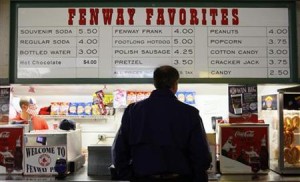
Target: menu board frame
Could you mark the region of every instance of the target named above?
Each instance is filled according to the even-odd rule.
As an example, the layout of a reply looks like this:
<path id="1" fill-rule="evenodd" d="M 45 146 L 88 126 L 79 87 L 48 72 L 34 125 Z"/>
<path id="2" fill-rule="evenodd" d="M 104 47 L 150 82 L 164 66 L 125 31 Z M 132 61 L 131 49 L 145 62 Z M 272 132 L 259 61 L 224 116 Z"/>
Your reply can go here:
<path id="1" fill-rule="evenodd" d="M 254 8 L 288 8 L 289 20 L 288 24 L 289 30 L 289 64 L 290 78 L 197 78 L 181 78 L 180 83 L 245 83 L 249 84 L 254 83 L 294 83 L 298 81 L 297 45 L 296 16 L 296 1 L 250 1 L 245 2 L 237 1 L 228 1 L 224 2 L 214 1 L 205 2 L 207 1 L 185 3 L 184 1 L 176 2 L 155 3 L 144 1 L 140 2 L 128 2 L 124 1 L 118 2 L 113 1 L 109 2 L 81 1 L 73 2 L 64 0 L 66 1 L 44 1 L 40 2 L 12 1 L 11 6 L 11 20 L 10 63 L 10 83 L 25 84 L 31 83 L 32 84 L 49 84 L 56 83 L 54 84 L 83 83 L 152 83 L 152 78 L 17 78 L 18 72 L 18 61 L 17 51 L 18 43 L 18 8 L 39 8 L 76 7 L 74 8 L 83 7 L 138 7 L 136 8 L 143 7 L 213 7 L 217 8 L 221 7 Z"/>
<path id="2" fill-rule="evenodd" d="M 9 84 L 9 78 L 0 78 L 0 86 L 10 85 Z"/>

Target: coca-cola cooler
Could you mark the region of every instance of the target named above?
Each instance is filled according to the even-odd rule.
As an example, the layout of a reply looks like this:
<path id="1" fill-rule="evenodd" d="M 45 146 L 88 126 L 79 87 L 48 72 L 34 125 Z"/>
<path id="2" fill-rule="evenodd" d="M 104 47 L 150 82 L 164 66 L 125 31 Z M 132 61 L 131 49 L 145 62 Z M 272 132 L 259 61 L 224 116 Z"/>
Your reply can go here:
<path id="1" fill-rule="evenodd" d="M 13 125 L 0 125 L 0 174 L 19 174 L 23 173 L 24 165 L 24 156 L 23 158 L 24 150 L 24 138 L 23 136 L 24 132 L 24 128 L 23 126 Z"/>
<path id="2" fill-rule="evenodd" d="M 263 95 L 261 99 L 262 101 L 262 119 L 270 125 L 270 141 L 269 139 L 270 147 L 270 169 L 278 173 L 283 174 L 300 174 L 300 86 L 294 87 L 279 89 L 277 94 Z"/>
<path id="3" fill-rule="evenodd" d="M 269 168 L 269 158 L 268 129 L 268 124 L 219 124 L 219 134 L 220 154 L 219 158 L 220 164 L 220 172 L 223 174 L 247 174 L 258 173 L 260 174 L 267 173 Z"/>

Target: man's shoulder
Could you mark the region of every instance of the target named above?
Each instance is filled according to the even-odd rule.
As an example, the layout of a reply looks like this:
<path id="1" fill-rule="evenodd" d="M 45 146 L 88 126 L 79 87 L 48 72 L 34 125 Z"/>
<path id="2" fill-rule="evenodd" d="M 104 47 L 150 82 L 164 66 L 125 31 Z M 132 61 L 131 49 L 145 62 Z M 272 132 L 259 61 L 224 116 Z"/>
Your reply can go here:
<path id="1" fill-rule="evenodd" d="M 145 99 L 131 103 L 127 106 L 127 108 L 138 107 L 144 105 L 147 101 L 148 103 L 149 98 L 147 98 Z"/>
<path id="2" fill-rule="evenodd" d="M 176 103 L 181 107 L 187 110 L 190 110 L 192 112 L 199 112 L 199 110 L 195 107 L 191 105 L 184 103 L 178 100 L 177 101 Z"/>

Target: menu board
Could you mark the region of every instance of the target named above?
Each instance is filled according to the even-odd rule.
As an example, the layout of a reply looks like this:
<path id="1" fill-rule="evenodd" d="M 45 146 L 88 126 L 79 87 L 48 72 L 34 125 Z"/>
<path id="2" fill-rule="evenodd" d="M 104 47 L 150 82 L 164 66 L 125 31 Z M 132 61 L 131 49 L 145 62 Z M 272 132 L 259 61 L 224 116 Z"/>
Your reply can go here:
<path id="1" fill-rule="evenodd" d="M 151 78 L 156 67 L 162 65 L 171 65 L 179 70 L 181 78 L 213 79 L 217 78 L 226 79 L 231 78 L 291 79 L 292 75 L 293 58 L 291 51 L 291 30 L 288 7 L 277 7 L 273 8 L 265 7 L 256 8 L 250 7 L 164 7 L 114 7 L 92 6 L 90 7 L 44 7 L 40 8 L 20 7 L 16 10 L 17 22 L 15 54 L 16 79 L 39 79 L 50 78 L 75 79 L 86 78 L 90 79 L 107 78 Z"/>

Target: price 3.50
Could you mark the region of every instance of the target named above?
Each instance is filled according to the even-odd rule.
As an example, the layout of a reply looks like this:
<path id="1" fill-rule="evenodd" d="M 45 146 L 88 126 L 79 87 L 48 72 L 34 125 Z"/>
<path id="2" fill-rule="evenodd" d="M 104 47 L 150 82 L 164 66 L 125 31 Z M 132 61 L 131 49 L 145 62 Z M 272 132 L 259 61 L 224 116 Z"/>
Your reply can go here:
<path id="1" fill-rule="evenodd" d="M 176 66 L 190 66 L 194 65 L 194 60 L 192 59 L 182 59 L 178 58 L 180 59 L 174 59 L 173 61 L 173 65 Z"/>

